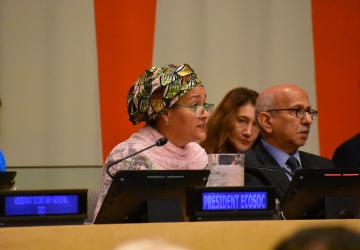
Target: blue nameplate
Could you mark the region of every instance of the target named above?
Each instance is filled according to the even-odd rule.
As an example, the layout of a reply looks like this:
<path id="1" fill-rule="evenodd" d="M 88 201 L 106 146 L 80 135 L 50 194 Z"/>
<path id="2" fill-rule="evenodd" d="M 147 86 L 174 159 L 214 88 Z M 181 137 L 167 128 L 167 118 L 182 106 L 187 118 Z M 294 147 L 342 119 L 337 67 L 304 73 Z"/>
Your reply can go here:
<path id="1" fill-rule="evenodd" d="M 202 192 L 202 211 L 221 210 L 259 210 L 268 209 L 268 203 L 267 205 L 268 196 L 268 192 L 250 191 L 246 191 L 242 192 Z"/>
<path id="2" fill-rule="evenodd" d="M 13 191 L 9 190 L 5 191 L 0 191 L 0 226 L 39 225 L 62 224 L 82 224 L 87 216 L 87 189 L 77 189 L 69 190 L 63 189 L 65 190 L 17 190 Z"/>
<path id="3" fill-rule="evenodd" d="M 80 199 L 78 194 L 55 194 L 51 195 L 11 195 L 5 196 L 4 205 L 4 216 L 14 216 L 37 215 L 52 215 L 63 214 L 61 215 L 70 214 L 78 214 L 79 210 L 79 199 Z"/>
<path id="4" fill-rule="evenodd" d="M 260 186 L 258 187 L 196 187 L 188 189 L 187 194 L 187 214 L 191 221 L 203 220 L 227 220 L 270 219 L 274 218 L 275 208 L 275 192 L 273 187 L 269 186 Z"/>

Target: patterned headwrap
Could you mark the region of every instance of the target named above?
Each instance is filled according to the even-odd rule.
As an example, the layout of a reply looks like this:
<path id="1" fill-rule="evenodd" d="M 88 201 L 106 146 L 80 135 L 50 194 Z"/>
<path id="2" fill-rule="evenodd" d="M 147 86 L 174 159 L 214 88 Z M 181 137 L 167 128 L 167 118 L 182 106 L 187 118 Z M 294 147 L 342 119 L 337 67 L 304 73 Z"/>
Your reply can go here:
<path id="1" fill-rule="evenodd" d="M 163 67 L 152 67 L 145 71 L 129 90 L 127 104 L 129 119 L 133 124 L 136 124 L 143 121 L 147 122 L 157 119 L 178 101 L 183 96 L 197 85 L 202 85 L 195 72 L 188 64 L 174 65 L 171 64 Z"/>

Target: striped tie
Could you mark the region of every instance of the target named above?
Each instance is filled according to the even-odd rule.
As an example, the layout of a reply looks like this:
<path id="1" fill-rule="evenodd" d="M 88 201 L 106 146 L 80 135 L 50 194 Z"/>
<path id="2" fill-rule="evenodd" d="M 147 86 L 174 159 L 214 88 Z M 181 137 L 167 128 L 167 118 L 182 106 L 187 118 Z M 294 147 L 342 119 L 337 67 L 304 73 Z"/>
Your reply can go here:
<path id="1" fill-rule="evenodd" d="M 290 168 L 292 171 L 293 174 L 296 170 L 301 168 L 301 167 L 298 160 L 295 157 L 291 156 L 290 156 L 287 161 L 286 163 Z"/>

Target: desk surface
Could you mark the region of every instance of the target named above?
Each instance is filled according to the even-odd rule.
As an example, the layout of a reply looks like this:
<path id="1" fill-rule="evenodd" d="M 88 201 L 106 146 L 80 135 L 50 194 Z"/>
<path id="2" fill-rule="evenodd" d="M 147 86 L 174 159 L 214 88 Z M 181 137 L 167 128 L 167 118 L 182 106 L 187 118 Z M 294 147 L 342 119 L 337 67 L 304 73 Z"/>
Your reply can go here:
<path id="1" fill-rule="evenodd" d="M 198 249 L 245 249 L 249 250 L 254 249 L 260 250 L 271 249 L 281 240 L 301 228 L 315 226 L 323 226 L 342 225 L 360 232 L 360 220 L 302 220 L 294 221 L 238 221 L 204 222 L 162 223 L 134 224 L 90 225 L 66 226 L 17 227 L 0 228 L 0 249 L 34 249 L 38 250 L 47 249 L 60 250 L 69 249 L 114 249 L 117 245 L 131 240 L 147 238 L 148 239 L 163 239 L 183 246 L 193 250 Z"/>

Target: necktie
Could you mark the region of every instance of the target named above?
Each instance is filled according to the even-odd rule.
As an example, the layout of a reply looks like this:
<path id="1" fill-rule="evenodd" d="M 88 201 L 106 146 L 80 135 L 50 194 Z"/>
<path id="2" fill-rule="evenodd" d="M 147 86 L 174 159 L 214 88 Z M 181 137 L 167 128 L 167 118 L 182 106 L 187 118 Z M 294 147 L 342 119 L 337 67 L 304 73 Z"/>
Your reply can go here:
<path id="1" fill-rule="evenodd" d="M 301 167 L 298 161 L 295 157 L 291 156 L 290 156 L 287 161 L 286 163 L 291 169 L 293 174 L 295 171 L 296 170 L 301 168 Z"/>

